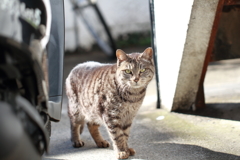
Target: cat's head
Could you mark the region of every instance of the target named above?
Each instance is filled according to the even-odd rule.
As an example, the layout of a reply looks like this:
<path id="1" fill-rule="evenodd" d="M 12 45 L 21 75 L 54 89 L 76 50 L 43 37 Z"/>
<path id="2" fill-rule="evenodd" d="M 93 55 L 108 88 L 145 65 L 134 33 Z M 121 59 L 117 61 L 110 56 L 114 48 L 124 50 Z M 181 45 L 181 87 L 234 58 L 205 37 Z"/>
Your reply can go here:
<path id="1" fill-rule="evenodd" d="M 146 87 L 153 77 L 155 72 L 153 60 L 153 52 L 152 48 L 148 47 L 150 48 L 145 49 L 143 53 L 137 53 L 127 54 L 123 51 L 119 49 L 116 51 L 117 61 L 117 70 L 116 75 L 118 82 L 122 85 L 127 85 L 128 87 L 135 88 L 139 88 Z"/>

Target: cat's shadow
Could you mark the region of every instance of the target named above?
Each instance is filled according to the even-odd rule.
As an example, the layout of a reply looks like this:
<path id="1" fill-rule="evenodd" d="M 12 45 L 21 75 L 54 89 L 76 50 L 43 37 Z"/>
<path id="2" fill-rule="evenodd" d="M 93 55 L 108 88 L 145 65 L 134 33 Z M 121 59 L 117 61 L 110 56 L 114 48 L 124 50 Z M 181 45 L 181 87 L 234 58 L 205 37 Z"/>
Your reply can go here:
<path id="1" fill-rule="evenodd" d="M 197 111 L 181 111 L 183 110 L 177 111 L 177 112 L 194 115 L 196 115 L 208 117 L 214 118 L 225 119 L 231 120 L 240 121 L 240 115 L 239 117 L 240 111 L 240 103 L 208 103 L 205 108 L 196 110 Z"/>
<path id="2" fill-rule="evenodd" d="M 159 131 L 153 128 L 146 127 L 145 125 L 137 124 L 136 124 L 132 127 L 139 132 L 135 132 L 135 135 L 132 135 L 129 140 L 130 140 L 130 146 L 134 148 L 137 152 L 135 156 L 129 158 L 136 159 L 147 159 L 156 160 L 160 159 L 165 160 L 178 160 L 182 159 L 191 160 L 211 160 L 216 160 L 237 159 L 235 160 L 240 159 L 240 156 L 235 155 L 231 154 L 214 151 L 213 150 L 196 145 L 184 144 L 172 142 L 171 141 L 175 138 L 176 134 L 172 132 L 163 132 L 159 133 Z M 186 133 L 180 133 L 179 131 L 178 135 L 183 135 Z"/>
<path id="3" fill-rule="evenodd" d="M 136 156 L 130 158 L 139 159 L 150 159 L 155 160 L 159 159 L 168 160 L 178 160 L 182 159 L 191 160 L 225 160 L 230 159 L 239 160 L 240 158 L 240 157 L 235 155 L 219 152 L 214 151 L 200 146 L 194 145 L 185 144 L 167 143 L 163 143 L 159 142 L 161 143 L 155 143 L 146 147 L 144 152 L 138 152 Z M 147 153 L 148 156 L 145 155 L 147 149 L 148 155 Z M 156 148 L 158 148 L 158 152 L 156 152 Z"/>

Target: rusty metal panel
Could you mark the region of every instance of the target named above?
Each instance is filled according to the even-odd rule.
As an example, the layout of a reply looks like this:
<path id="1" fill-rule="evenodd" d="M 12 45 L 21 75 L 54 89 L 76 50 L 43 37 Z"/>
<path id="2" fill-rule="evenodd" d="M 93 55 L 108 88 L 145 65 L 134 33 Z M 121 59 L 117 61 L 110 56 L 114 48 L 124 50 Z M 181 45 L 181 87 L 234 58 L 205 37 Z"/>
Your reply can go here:
<path id="1" fill-rule="evenodd" d="M 225 0 L 224 3 L 224 5 L 240 5 L 240 0 Z"/>
<path id="2" fill-rule="evenodd" d="M 214 46 L 213 55 L 213 61 L 227 59 L 240 58 L 240 44 L 239 46 L 240 38 L 240 6 L 224 6 L 224 9 L 221 15 L 220 22 L 218 28 L 217 34 Z M 230 2 L 227 4 L 237 4 L 235 3 L 230 3 Z"/>

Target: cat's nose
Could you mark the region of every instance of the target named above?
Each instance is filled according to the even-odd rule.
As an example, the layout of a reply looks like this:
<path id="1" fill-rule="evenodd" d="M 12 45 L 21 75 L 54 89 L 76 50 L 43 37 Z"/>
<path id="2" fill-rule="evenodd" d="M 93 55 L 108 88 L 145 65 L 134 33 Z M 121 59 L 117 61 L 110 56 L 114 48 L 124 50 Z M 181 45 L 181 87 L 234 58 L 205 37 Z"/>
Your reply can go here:
<path id="1" fill-rule="evenodd" d="M 139 78 L 135 78 L 134 81 L 135 82 L 137 83 L 139 80 Z"/>

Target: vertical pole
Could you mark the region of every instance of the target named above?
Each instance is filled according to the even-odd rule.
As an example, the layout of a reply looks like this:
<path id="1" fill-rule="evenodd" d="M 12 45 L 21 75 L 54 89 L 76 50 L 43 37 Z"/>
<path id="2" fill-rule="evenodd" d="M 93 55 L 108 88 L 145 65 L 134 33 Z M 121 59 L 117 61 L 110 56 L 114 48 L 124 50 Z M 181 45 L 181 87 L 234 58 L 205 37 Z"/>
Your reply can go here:
<path id="1" fill-rule="evenodd" d="M 98 17 L 100 20 L 103 26 L 105 31 L 107 34 L 109 42 L 113 51 L 112 56 L 114 58 L 115 58 L 115 54 L 116 48 L 115 41 L 113 39 L 112 35 L 106 22 L 103 16 L 96 3 L 91 3 L 91 4 L 96 12 L 98 16 Z"/>
<path id="2" fill-rule="evenodd" d="M 157 58 L 157 53 L 156 40 L 155 27 L 154 10 L 154 2 L 153 0 L 149 0 L 149 9 L 150 13 L 151 27 L 151 34 L 152 42 L 152 46 L 154 53 L 154 59 L 155 67 L 155 71 L 156 75 L 155 73 L 157 88 L 157 106 L 155 107 L 160 108 L 161 104 L 160 94 L 159 81 L 158 69 L 157 65 L 158 67 Z"/>
<path id="3" fill-rule="evenodd" d="M 80 45 L 79 34 L 79 30 L 78 25 L 76 12 L 74 12 L 74 28 L 75 42 L 75 46 L 76 44 L 77 51 L 79 51 Z"/>

